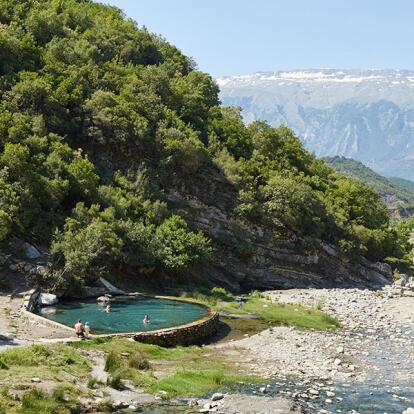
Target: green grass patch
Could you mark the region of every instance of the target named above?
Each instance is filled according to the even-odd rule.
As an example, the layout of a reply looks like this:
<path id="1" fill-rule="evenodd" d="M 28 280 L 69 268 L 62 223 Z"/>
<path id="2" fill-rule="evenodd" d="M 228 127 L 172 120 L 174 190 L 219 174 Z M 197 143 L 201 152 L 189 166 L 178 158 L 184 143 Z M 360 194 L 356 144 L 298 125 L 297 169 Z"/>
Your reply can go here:
<path id="1" fill-rule="evenodd" d="M 72 343 L 68 346 L 78 349 L 90 349 L 103 351 L 108 353 L 112 352 L 116 354 L 127 353 L 133 354 L 134 353 L 139 352 L 148 359 L 157 360 L 163 360 L 174 361 L 196 357 L 203 353 L 202 349 L 196 346 L 186 347 L 164 348 L 156 345 L 144 344 L 125 338 L 114 338 L 107 337 L 103 338 L 98 338 L 88 341 L 81 341 Z"/>
<path id="2" fill-rule="evenodd" d="M 50 346 L 40 345 L 10 349 L 4 352 L 0 353 L 0 383 L 11 385 L 21 384 L 25 382 L 29 382 L 32 377 L 38 377 L 42 379 L 58 380 L 64 380 L 63 371 L 78 378 L 87 378 L 91 369 L 89 361 L 74 348 L 63 344 Z"/>
<path id="3" fill-rule="evenodd" d="M 35 388 L 27 392 L 23 397 L 20 405 L 9 405 L 7 413 L 30 414 L 72 414 L 80 411 L 80 405 L 78 401 L 79 390 L 69 385 L 60 385 L 50 394 L 48 394 L 39 389 Z"/>
<path id="4" fill-rule="evenodd" d="M 255 378 L 233 374 L 226 373 L 225 371 L 213 369 L 213 370 L 198 371 L 194 370 L 182 370 L 155 382 L 155 383 L 148 388 L 148 391 L 155 393 L 163 392 L 166 398 L 169 398 L 179 396 L 201 396 L 218 389 L 222 387 L 233 387 L 235 384 L 245 382 L 257 382 Z"/>
<path id="5" fill-rule="evenodd" d="M 275 325 L 293 326 L 304 329 L 308 328 L 317 329 L 328 329 L 337 328 L 341 325 L 338 320 L 321 311 L 323 303 L 319 303 L 315 309 L 311 309 L 300 305 L 292 304 L 285 304 L 276 302 L 272 302 L 265 297 L 260 292 L 256 291 L 251 292 L 241 308 L 239 302 L 235 301 L 233 296 L 223 289 L 213 288 L 210 293 L 200 293 L 196 292 L 189 294 L 182 295 L 179 299 L 202 303 L 213 307 L 216 311 L 242 315 L 250 313 L 257 314 L 265 321 Z"/>
<path id="6" fill-rule="evenodd" d="M 279 303 L 270 301 L 265 298 L 259 297 L 250 297 L 241 309 L 238 302 L 218 302 L 215 308 L 220 311 L 237 314 L 251 313 L 260 315 L 264 319 L 271 322 L 276 325 L 280 325 L 293 326 L 301 328 L 326 329 L 336 328 L 340 326 L 339 321 L 317 309 L 312 309 L 306 308 L 300 305 Z"/>
<path id="7" fill-rule="evenodd" d="M 216 353 L 208 348 L 191 347 L 164 348 L 159 346 L 143 344 L 123 338 L 97 338 L 90 341 L 75 342 L 69 345 L 78 348 L 99 350 L 106 352 L 105 368 L 110 374 L 109 385 L 117 389 L 123 389 L 123 380 L 129 380 L 136 386 L 147 392 L 154 393 L 163 392 L 163 397 L 203 395 L 224 386 L 228 387 L 242 381 L 256 382 L 256 378 L 239 375 L 232 366 Z M 159 375 L 160 370 L 164 371 L 163 375 Z M 127 357 L 120 354 L 129 353 Z M 154 376 L 154 371 L 157 371 L 157 377 Z"/>

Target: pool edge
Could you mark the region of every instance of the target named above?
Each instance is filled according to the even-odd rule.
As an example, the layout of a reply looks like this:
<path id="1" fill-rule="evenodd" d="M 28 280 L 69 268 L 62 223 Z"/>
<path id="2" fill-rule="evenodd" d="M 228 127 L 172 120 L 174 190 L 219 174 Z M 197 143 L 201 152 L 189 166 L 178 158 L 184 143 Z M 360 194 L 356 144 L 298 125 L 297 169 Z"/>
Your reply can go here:
<path id="1" fill-rule="evenodd" d="M 90 334 L 91 339 L 100 338 L 120 337 L 131 338 L 139 342 L 169 347 L 183 345 L 189 345 L 199 343 L 204 339 L 212 336 L 217 332 L 219 324 L 219 313 L 204 304 L 200 303 L 194 302 L 207 310 L 207 314 L 201 318 L 191 322 L 181 325 L 149 331 L 139 331 L 120 333 L 98 334 Z M 30 296 L 29 300 L 25 301 L 21 310 L 22 314 L 32 320 L 43 323 L 44 325 L 66 330 L 71 333 L 72 338 L 75 334 L 75 329 L 37 314 L 32 311 L 37 298 L 40 292 L 36 289 Z M 162 296 L 140 295 L 146 297 L 158 299 L 167 299 Z M 187 301 L 178 299 L 168 298 L 170 300 L 188 303 Z M 133 295 L 124 295 L 128 297 Z"/>

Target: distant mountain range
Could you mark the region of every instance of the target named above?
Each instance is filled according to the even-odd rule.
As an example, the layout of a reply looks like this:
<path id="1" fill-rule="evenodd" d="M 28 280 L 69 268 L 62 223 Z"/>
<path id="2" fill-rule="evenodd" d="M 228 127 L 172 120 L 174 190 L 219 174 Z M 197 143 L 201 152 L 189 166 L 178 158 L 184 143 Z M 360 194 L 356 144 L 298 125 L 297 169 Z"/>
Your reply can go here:
<path id="1" fill-rule="evenodd" d="M 375 172 L 358 161 L 343 157 L 337 156 L 335 157 L 326 157 L 325 161 L 333 167 L 337 171 L 362 181 L 372 186 L 378 192 L 385 203 L 394 216 L 398 216 L 402 217 L 411 216 L 414 212 L 414 182 L 407 180 L 393 177 L 387 178 Z"/>
<path id="2" fill-rule="evenodd" d="M 285 124 L 293 129 L 302 139 L 306 147 L 320 157 L 340 155 L 360 161 L 382 175 L 400 177 L 414 180 L 414 71 L 398 70 L 302 70 L 300 71 L 282 71 L 271 73 L 256 73 L 251 75 L 220 78 L 217 81 L 221 89 L 221 99 L 224 105 L 237 105 L 242 108 L 245 121 L 250 122 L 257 119 L 264 119 L 273 125 Z"/>

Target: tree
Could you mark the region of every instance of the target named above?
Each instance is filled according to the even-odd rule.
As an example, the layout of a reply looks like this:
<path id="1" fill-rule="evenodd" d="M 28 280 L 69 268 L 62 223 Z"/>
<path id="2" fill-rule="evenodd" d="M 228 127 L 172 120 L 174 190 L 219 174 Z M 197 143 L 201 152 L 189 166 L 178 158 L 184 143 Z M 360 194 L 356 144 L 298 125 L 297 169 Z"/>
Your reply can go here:
<path id="1" fill-rule="evenodd" d="M 200 232 L 193 232 L 189 230 L 186 222 L 180 216 L 173 215 L 162 223 L 156 230 L 156 235 L 159 242 L 159 249 L 158 256 L 163 265 L 170 269 L 176 270 L 190 267 L 201 259 L 207 256 L 211 253 L 210 241 Z"/>
<path id="2" fill-rule="evenodd" d="M 323 203 L 314 191 L 308 186 L 291 177 L 283 177 L 275 174 L 269 181 L 262 191 L 265 199 L 264 206 L 265 211 L 281 234 L 285 231 L 291 232 L 297 236 L 303 235 L 319 237 L 324 233 L 324 227 L 327 220 L 326 212 Z"/>

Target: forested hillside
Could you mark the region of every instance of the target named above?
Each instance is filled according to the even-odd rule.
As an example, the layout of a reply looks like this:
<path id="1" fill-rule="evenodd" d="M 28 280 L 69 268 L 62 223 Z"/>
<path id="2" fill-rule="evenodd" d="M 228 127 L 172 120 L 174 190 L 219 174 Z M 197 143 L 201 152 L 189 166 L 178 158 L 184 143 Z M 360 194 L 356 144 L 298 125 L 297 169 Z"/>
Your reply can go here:
<path id="1" fill-rule="evenodd" d="M 337 171 L 345 174 L 353 178 L 358 179 L 372 186 L 373 189 L 380 194 L 384 202 L 391 211 L 397 215 L 406 215 L 408 211 L 414 210 L 414 183 L 410 181 L 399 178 L 387 178 L 375 172 L 358 161 L 343 157 L 337 156 L 335 157 L 326 157 L 325 161 Z"/>
<path id="2" fill-rule="evenodd" d="M 265 239 L 267 248 L 287 247 L 311 254 L 320 251 L 319 240 L 337 247 L 340 255 L 357 262 L 361 255 L 376 262 L 390 256 L 402 258 L 409 252 L 406 234 L 391 227 L 387 211 L 378 194 L 367 186 L 337 173 L 323 161 L 316 159 L 303 148 L 298 138 L 286 127 L 273 128 L 261 121 L 244 126 L 238 108 L 220 107 L 218 86 L 209 75 L 197 70 L 194 62 L 165 40 L 138 27 L 117 9 L 85 0 L 48 0 L 44 1 L 0 0 L 0 237 L 5 248 L 14 236 L 51 248 L 49 284 L 76 287 L 105 274 L 134 274 L 141 278 L 162 275 L 174 278 L 205 273 L 220 262 L 221 274 L 231 278 L 233 269 L 225 260 L 252 264 Z"/>

